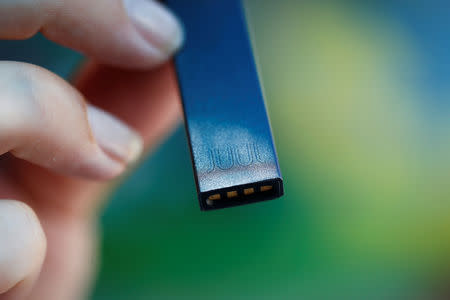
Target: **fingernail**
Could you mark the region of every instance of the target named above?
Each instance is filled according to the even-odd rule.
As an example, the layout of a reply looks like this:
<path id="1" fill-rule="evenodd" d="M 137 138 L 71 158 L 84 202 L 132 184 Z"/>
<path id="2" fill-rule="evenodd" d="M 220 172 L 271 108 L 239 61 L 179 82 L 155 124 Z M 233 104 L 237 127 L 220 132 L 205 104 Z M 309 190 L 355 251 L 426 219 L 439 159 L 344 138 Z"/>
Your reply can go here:
<path id="1" fill-rule="evenodd" d="M 176 17 L 167 9 L 161 4 L 153 0 L 124 0 L 124 5 L 130 18 L 142 36 L 164 54 L 169 55 L 175 52 L 182 44 L 184 37 L 182 26 Z"/>
<path id="2" fill-rule="evenodd" d="M 101 149 L 113 158 L 127 164 L 132 163 L 138 159 L 142 152 L 143 148 L 143 142 L 141 137 L 133 130 L 117 118 L 106 112 L 95 107 L 88 105 L 87 112 L 89 121 L 94 137 Z"/>

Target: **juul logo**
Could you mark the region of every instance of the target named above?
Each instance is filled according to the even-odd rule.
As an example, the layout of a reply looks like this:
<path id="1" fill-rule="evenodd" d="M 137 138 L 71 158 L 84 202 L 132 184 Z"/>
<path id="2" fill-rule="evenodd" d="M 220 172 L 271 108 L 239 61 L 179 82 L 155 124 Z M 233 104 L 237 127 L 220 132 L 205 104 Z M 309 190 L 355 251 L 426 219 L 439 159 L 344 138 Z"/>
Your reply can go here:
<path id="1" fill-rule="evenodd" d="M 238 146 L 227 146 L 223 148 L 213 148 L 208 150 L 208 164 L 207 173 L 211 172 L 217 169 L 223 170 L 227 170 L 232 168 L 236 166 L 248 166 L 254 163 L 259 162 L 264 162 L 262 157 L 258 146 L 254 143 L 249 143 L 244 145 Z"/>

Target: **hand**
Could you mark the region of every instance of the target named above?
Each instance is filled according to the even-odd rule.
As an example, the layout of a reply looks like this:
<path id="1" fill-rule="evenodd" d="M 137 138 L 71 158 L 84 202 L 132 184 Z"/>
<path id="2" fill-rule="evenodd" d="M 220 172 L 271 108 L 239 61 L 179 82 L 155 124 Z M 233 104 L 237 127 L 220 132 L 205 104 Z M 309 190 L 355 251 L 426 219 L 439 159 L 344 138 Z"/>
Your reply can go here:
<path id="1" fill-rule="evenodd" d="M 82 52 L 96 60 L 87 63 L 75 80 L 76 89 L 53 74 L 39 67 L 17 62 L 0 62 L 0 200 L 0 221 L 0 299 L 68 300 L 83 299 L 88 291 L 95 267 L 96 231 L 96 216 L 102 199 L 112 184 L 105 181 L 118 176 L 139 158 L 144 145 L 148 148 L 158 142 L 176 123 L 180 116 L 176 83 L 171 64 L 162 65 L 182 44 L 183 34 L 177 19 L 157 2 L 149 0 L 1 0 L 0 5 L 0 39 L 25 39 L 40 31 L 49 39 Z M 159 65 L 153 71 L 144 71 Z"/>

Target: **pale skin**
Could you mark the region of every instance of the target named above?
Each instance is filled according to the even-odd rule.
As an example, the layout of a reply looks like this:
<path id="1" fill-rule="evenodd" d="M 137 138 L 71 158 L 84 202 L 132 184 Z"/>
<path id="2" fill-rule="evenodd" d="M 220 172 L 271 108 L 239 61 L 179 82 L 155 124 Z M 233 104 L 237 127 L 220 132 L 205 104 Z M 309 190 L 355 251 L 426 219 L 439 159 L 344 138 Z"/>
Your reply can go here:
<path id="1" fill-rule="evenodd" d="M 0 61 L 0 299 L 77 300 L 86 298 L 95 276 L 97 238 L 97 216 L 105 197 L 118 178 L 135 164 L 142 156 L 143 149 L 151 149 L 173 128 L 180 118 L 180 109 L 177 86 L 172 64 L 166 63 L 181 45 L 183 38 L 182 30 L 177 20 L 168 10 L 150 0 L 1 0 L 0 5 L 0 39 L 26 39 L 40 32 L 53 41 L 82 52 L 92 59 L 78 73 L 72 85 L 48 71 L 28 64 Z"/>

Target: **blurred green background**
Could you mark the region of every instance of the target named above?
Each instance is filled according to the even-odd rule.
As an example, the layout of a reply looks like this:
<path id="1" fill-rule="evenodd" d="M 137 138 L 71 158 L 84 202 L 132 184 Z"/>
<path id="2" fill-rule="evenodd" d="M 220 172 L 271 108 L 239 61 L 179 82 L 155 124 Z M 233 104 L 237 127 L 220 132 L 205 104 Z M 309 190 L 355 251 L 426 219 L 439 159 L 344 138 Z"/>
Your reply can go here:
<path id="1" fill-rule="evenodd" d="M 292 1 L 246 0 L 245 4 L 261 71 L 285 184 L 286 195 L 280 200 L 206 213 L 199 212 L 184 129 L 179 129 L 145 161 L 115 193 L 102 218 L 103 231 L 100 274 L 92 296 L 93 300 L 136 299 L 445 299 L 450 261 L 450 43 L 449 4 L 443 1 Z M 81 56 L 38 37 L 24 42 L 0 42 L 1 58 L 33 62 L 48 68 L 64 77 L 68 77 L 81 60 Z"/>

